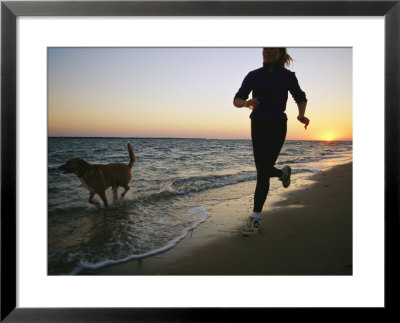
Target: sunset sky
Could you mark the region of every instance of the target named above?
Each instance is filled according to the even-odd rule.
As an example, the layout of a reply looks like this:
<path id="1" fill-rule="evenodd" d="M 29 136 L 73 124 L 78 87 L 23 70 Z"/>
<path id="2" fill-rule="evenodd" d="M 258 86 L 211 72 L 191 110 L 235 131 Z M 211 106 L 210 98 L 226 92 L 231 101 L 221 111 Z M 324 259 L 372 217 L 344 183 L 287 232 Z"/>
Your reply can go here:
<path id="1" fill-rule="evenodd" d="M 242 139 L 250 139 L 250 109 L 238 109 L 233 106 L 233 98 L 247 73 L 262 66 L 262 48 L 48 48 L 48 136 L 183 137 Z M 288 52 L 296 61 L 288 68 L 295 72 L 301 87 L 306 93 L 308 100 L 306 115 L 311 121 L 307 130 L 296 120 L 297 107 L 290 93 L 286 112 L 289 118 L 287 139 L 312 140 L 352 140 L 352 48 L 288 48 Z"/>

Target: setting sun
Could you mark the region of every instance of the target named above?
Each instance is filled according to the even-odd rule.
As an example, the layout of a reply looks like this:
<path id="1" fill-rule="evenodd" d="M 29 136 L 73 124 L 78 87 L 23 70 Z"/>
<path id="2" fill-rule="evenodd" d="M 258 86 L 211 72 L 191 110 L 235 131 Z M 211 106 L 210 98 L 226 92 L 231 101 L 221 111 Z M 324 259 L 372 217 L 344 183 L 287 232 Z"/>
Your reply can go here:
<path id="1" fill-rule="evenodd" d="M 336 140 L 338 138 L 330 134 L 329 135 L 325 135 L 321 138 L 323 138 L 322 140 L 326 142 L 331 142 Z"/>

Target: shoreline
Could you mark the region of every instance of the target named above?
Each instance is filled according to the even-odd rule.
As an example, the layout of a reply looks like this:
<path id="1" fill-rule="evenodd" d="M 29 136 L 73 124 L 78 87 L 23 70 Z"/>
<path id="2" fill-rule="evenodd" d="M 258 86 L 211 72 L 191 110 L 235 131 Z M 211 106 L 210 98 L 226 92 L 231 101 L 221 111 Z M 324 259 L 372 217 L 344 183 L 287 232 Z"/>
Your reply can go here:
<path id="1" fill-rule="evenodd" d="M 306 182 L 311 182 L 279 193 L 285 199 L 277 198 L 268 201 L 262 213 L 260 230 L 257 235 L 249 237 L 242 236 L 240 231 L 249 213 L 249 206 L 252 202 L 252 194 L 225 203 L 209 206 L 209 212 L 218 216 L 212 217 L 191 232 L 173 248 L 157 255 L 108 266 L 93 270 L 85 269 L 77 275 L 352 275 L 352 163 L 346 163 L 320 172 L 310 177 Z"/>

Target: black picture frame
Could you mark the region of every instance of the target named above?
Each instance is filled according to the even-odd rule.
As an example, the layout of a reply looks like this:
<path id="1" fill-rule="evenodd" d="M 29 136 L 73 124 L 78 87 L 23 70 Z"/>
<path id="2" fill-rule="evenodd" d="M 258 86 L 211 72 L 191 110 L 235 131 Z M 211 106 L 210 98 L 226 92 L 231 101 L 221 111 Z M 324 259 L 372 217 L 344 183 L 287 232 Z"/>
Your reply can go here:
<path id="1" fill-rule="evenodd" d="M 397 305 L 395 301 L 399 285 L 397 257 L 399 241 L 399 134 L 398 127 L 399 123 L 400 57 L 400 0 L 395 1 L 120 1 L 61 2 L 57 1 L 30 2 L 18 1 L 2 1 L 1 6 L 1 321 L 10 322 L 79 322 L 94 321 L 98 322 L 165 321 L 185 322 L 194 321 L 200 322 L 241 321 L 243 315 L 256 318 L 268 315 L 265 311 L 281 311 L 280 309 L 174 308 L 133 308 L 127 309 L 95 308 L 17 308 L 16 263 L 16 132 L 16 39 L 17 35 L 16 20 L 18 16 L 383 16 L 385 20 L 385 254 L 385 308 L 366 311 L 370 319 L 396 310 Z M 331 309 L 329 315 L 335 315 L 336 311 Z"/>

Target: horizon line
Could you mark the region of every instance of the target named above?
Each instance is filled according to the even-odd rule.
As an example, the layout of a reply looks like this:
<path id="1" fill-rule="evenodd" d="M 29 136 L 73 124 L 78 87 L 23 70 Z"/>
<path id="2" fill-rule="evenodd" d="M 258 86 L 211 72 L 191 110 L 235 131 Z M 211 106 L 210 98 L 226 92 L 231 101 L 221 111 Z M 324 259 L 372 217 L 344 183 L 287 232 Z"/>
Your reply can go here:
<path id="1" fill-rule="evenodd" d="M 108 139 L 113 138 L 118 139 L 127 138 L 148 139 L 189 139 L 194 140 L 192 139 L 201 140 L 244 140 L 251 141 L 251 138 L 216 138 L 194 137 L 159 137 L 153 136 L 155 137 L 141 136 L 78 136 L 73 136 L 69 135 L 63 136 L 49 136 L 48 134 L 48 138 L 104 138 Z M 353 141 L 353 139 L 336 139 L 328 141 L 329 140 L 319 139 L 285 139 L 285 141 L 317 141 L 328 142 Z"/>

